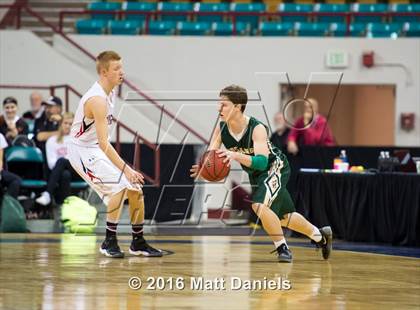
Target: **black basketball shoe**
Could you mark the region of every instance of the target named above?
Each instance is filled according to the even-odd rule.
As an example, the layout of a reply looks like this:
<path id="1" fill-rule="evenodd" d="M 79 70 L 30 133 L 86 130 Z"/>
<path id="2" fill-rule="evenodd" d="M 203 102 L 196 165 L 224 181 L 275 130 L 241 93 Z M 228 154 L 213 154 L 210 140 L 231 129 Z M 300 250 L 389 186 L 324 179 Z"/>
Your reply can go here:
<path id="1" fill-rule="evenodd" d="M 292 261 L 292 254 L 290 250 L 287 246 L 287 245 L 283 243 L 276 249 L 271 252 L 272 253 L 277 252 L 278 261 L 281 262 L 291 263 Z"/>
<path id="2" fill-rule="evenodd" d="M 332 249 L 332 238 L 333 236 L 332 231 L 330 226 L 326 226 L 319 229 L 319 230 L 322 236 L 322 238 L 320 242 L 316 242 L 312 241 L 317 247 L 322 249 L 322 255 L 325 260 L 328 259 L 331 253 Z"/>
<path id="3" fill-rule="evenodd" d="M 117 258 L 123 258 L 125 254 L 121 251 L 116 238 L 115 236 L 111 236 L 111 237 L 106 238 L 103 242 L 100 248 L 100 253 L 108 257 Z"/>
<path id="4" fill-rule="evenodd" d="M 130 246 L 129 251 L 130 254 L 138 256 L 157 257 L 161 257 L 163 254 L 161 250 L 151 247 L 142 236 L 138 236 L 140 237 L 134 237 Z"/>

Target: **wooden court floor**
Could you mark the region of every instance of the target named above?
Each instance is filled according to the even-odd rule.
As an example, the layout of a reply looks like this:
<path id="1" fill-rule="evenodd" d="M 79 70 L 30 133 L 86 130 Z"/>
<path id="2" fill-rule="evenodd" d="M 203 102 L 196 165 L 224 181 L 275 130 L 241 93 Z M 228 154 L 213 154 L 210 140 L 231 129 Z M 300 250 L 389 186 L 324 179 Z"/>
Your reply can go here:
<path id="1" fill-rule="evenodd" d="M 112 259 L 101 256 L 97 251 L 103 236 L 83 236 L 52 234 L 0 234 L 0 309 L 187 309 L 396 309 L 420 309 L 420 259 L 403 257 L 335 250 L 329 261 L 323 261 L 320 253 L 311 248 L 291 246 L 294 257 L 293 264 L 277 264 L 274 254 L 269 253 L 273 248 L 266 237 L 239 236 L 148 236 L 152 244 L 160 248 L 171 250 L 176 253 L 160 258 L 126 257 L 122 259 Z M 142 282 L 141 289 L 131 289 L 128 282 L 131 277 L 138 277 Z M 121 236 L 120 245 L 127 255 L 130 236 Z M 130 284 L 134 288 L 139 285 L 136 278 Z"/>

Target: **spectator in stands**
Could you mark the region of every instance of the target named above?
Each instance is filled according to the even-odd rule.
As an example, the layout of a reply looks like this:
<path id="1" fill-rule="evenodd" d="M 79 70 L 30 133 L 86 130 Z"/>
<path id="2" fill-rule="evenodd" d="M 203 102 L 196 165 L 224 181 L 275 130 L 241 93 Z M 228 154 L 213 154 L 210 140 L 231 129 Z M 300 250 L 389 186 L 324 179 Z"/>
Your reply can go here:
<path id="1" fill-rule="evenodd" d="M 3 164 L 4 150 L 8 145 L 8 144 L 4 136 L 0 133 L 0 185 L 2 189 L 2 193 L 3 192 L 3 188 L 7 188 L 7 189 L 6 193 L 13 197 L 17 199 L 19 192 L 20 188 L 21 180 L 17 175 L 10 172 L 6 170 Z"/>
<path id="2" fill-rule="evenodd" d="M 3 102 L 3 115 L 0 116 L 0 133 L 2 133 L 7 140 L 8 144 L 12 144 L 13 140 L 19 135 L 26 135 L 28 132 L 28 126 L 24 120 L 17 115 L 18 109 L 18 105 L 17 100 L 13 97 L 6 97 Z"/>
<path id="3" fill-rule="evenodd" d="M 34 139 L 37 147 L 39 147 L 45 155 L 45 143 L 50 137 L 58 134 L 58 128 L 62 118 L 61 114 L 62 112 L 62 102 L 60 98 L 55 96 L 51 96 L 45 103 L 45 109 L 40 118 L 35 120 L 34 133 Z"/>
<path id="4" fill-rule="evenodd" d="M 308 98 L 305 103 L 303 116 L 297 119 L 288 137 L 288 151 L 295 155 L 298 153 L 299 149 L 298 145 L 308 145 L 329 146 L 335 144 L 333 135 L 326 118 L 318 113 L 318 102 L 312 98 Z"/>
<path id="5" fill-rule="evenodd" d="M 286 152 L 287 148 L 287 143 L 288 135 L 290 130 L 289 129 L 286 125 L 286 123 L 282 112 L 277 112 L 274 118 L 275 132 L 271 135 L 270 140 L 273 144 L 279 148 L 282 152 Z"/>
<path id="6" fill-rule="evenodd" d="M 37 119 L 41 117 L 44 111 L 43 100 L 42 94 L 37 91 L 35 91 L 31 93 L 30 98 L 30 102 L 31 110 L 28 111 L 23 114 L 22 117 L 27 120 L 33 120 Z"/>
<path id="7" fill-rule="evenodd" d="M 72 168 L 69 161 L 66 157 L 68 152 L 67 147 L 70 137 L 70 130 L 74 117 L 74 113 L 68 112 L 63 114 L 61 124 L 57 134 L 50 137 L 46 143 L 46 154 L 48 166 L 51 171 L 47 185 L 47 190 L 42 193 L 41 196 L 36 199 L 36 202 L 42 205 L 50 205 L 53 196 L 58 204 L 62 204 L 65 198 L 70 195 L 70 184 L 73 172 Z"/>

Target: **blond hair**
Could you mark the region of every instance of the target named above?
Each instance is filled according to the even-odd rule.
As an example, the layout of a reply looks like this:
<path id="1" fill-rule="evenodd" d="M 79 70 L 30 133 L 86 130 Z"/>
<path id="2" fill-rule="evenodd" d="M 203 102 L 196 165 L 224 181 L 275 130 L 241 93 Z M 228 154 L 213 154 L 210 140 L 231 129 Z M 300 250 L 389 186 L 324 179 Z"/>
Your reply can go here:
<path id="1" fill-rule="evenodd" d="M 58 132 L 57 141 L 57 143 L 63 143 L 64 135 L 63 129 L 62 126 L 64 119 L 74 119 L 74 113 L 70 112 L 67 112 L 63 113 L 60 125 Z"/>
<path id="2" fill-rule="evenodd" d="M 110 60 L 111 61 L 116 61 L 121 60 L 121 56 L 117 53 L 113 51 L 102 51 L 96 58 L 96 65 L 97 73 L 100 74 L 100 71 L 103 69 L 107 70 L 109 67 Z"/>

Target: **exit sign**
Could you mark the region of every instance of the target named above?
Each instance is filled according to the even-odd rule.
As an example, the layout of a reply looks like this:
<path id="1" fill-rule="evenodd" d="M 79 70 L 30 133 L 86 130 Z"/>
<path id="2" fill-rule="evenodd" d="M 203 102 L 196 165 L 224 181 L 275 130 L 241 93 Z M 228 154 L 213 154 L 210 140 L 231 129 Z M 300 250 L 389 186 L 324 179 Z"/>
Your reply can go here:
<path id="1" fill-rule="evenodd" d="M 344 51 L 332 50 L 327 52 L 326 59 L 326 66 L 330 68 L 344 68 L 348 67 L 348 53 Z"/>

